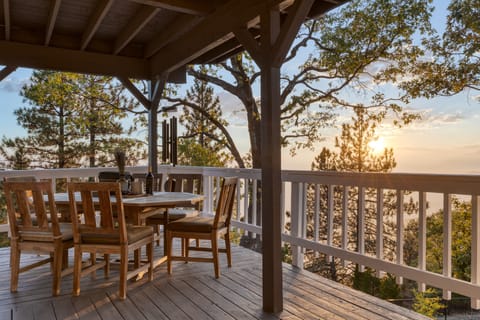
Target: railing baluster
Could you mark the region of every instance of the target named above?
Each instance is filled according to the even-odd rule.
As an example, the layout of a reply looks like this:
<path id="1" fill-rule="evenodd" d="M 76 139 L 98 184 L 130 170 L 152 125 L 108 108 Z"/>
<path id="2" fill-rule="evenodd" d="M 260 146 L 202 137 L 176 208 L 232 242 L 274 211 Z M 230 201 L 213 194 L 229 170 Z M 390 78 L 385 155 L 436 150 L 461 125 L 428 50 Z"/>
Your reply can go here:
<path id="1" fill-rule="evenodd" d="M 419 241 L 418 250 L 418 269 L 426 271 L 426 254 L 427 232 L 426 209 L 427 205 L 426 194 L 425 192 L 419 192 L 419 213 L 418 230 L 419 238 L 418 243 Z M 423 293 L 426 289 L 426 284 L 419 281 L 418 286 L 418 290 Z"/>
<path id="2" fill-rule="evenodd" d="M 334 216 L 334 186 L 332 185 L 328 185 L 327 194 L 327 245 L 332 246 L 333 242 L 333 232 L 334 224 L 333 226 Z M 332 261 L 333 257 L 331 256 L 327 256 L 327 259 L 329 263 Z"/>
<path id="3" fill-rule="evenodd" d="M 471 258 L 472 264 L 471 269 L 471 283 L 476 285 L 480 285 L 480 227 L 480 196 L 476 195 L 472 195 L 472 215 L 471 254 Z M 480 299 L 471 298 L 471 308 L 476 309 L 480 309 Z"/>
<path id="4" fill-rule="evenodd" d="M 364 256 L 365 252 L 365 187 L 358 187 L 358 200 L 357 233 L 358 238 L 357 243 L 357 252 Z M 364 273 L 364 265 L 359 265 L 359 271 Z"/>
<path id="5" fill-rule="evenodd" d="M 348 248 L 348 210 L 349 190 L 349 186 L 345 185 L 343 186 L 342 207 L 342 241 L 341 245 L 342 249 L 347 250 Z M 342 259 L 344 268 L 348 265 L 349 261 Z"/>
<path id="6" fill-rule="evenodd" d="M 404 190 L 396 190 L 397 199 L 396 208 L 397 206 L 396 215 L 396 222 L 397 226 L 396 235 L 396 263 L 400 265 L 404 264 L 403 242 L 404 236 L 404 204 L 403 206 L 404 198 Z M 403 277 L 397 275 L 396 281 L 399 285 L 403 284 Z"/>
<path id="7" fill-rule="evenodd" d="M 451 194 L 444 194 L 443 219 L 443 275 L 447 277 L 451 277 L 452 273 L 452 268 L 451 264 L 452 260 L 452 225 L 451 202 Z M 443 292 L 443 299 L 447 300 L 451 300 L 451 291 L 444 289 Z"/>
<path id="8" fill-rule="evenodd" d="M 384 249 L 383 240 L 384 232 L 383 217 L 384 201 L 384 197 L 383 188 L 377 189 L 376 204 L 377 213 L 376 226 L 376 257 L 382 261 L 384 257 Z M 383 271 L 377 269 L 376 274 L 379 278 L 383 276 Z"/>
<path id="9" fill-rule="evenodd" d="M 301 217 L 300 219 L 301 211 L 302 187 L 302 183 L 293 182 L 291 188 L 292 188 L 291 193 L 291 236 L 295 238 L 299 238 L 301 234 Z M 292 265 L 303 269 L 303 255 L 301 251 L 301 247 L 291 244 L 292 256 Z"/>
<path id="10" fill-rule="evenodd" d="M 320 210 L 320 188 L 319 184 L 315 184 L 314 187 L 314 240 L 316 243 L 319 242 L 319 235 L 320 229 L 319 231 L 320 226 L 319 222 Z M 319 255 L 319 252 L 315 250 L 315 255 L 316 259 Z"/>

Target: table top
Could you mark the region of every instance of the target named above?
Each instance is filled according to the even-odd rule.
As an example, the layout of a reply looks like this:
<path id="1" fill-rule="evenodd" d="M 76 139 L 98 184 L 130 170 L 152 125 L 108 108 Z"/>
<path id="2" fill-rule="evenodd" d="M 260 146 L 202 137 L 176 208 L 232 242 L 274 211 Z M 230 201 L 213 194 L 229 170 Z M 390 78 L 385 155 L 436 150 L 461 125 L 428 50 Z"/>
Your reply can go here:
<path id="1" fill-rule="evenodd" d="M 173 206 L 184 203 L 190 203 L 194 204 L 200 202 L 204 200 L 204 196 L 198 194 L 179 192 L 154 192 L 154 194 L 149 196 L 145 195 L 140 195 L 136 196 L 134 195 L 122 196 L 123 206 L 141 207 L 154 206 Z M 56 193 L 54 196 L 56 204 L 68 204 L 69 202 L 68 193 Z M 112 197 L 113 203 L 116 198 Z M 78 198 L 80 201 L 80 196 L 78 193 Z M 96 199 L 94 196 L 94 201 Z"/>

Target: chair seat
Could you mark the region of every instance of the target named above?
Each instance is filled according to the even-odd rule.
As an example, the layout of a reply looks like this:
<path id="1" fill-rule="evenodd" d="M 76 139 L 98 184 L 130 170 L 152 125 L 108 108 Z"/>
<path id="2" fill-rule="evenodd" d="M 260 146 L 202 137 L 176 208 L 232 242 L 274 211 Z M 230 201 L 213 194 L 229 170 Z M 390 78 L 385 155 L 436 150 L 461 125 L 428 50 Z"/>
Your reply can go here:
<path id="1" fill-rule="evenodd" d="M 118 245 L 120 244 L 120 237 L 119 233 L 112 234 L 108 233 L 100 234 L 102 233 L 89 233 L 85 232 L 87 233 L 82 233 L 82 243 L 89 244 L 93 243 L 97 244 Z M 150 236 L 152 236 L 153 232 L 153 228 L 150 226 L 141 226 L 127 225 L 127 239 L 128 243 L 133 243 Z"/>
<path id="2" fill-rule="evenodd" d="M 52 231 L 44 231 L 46 232 L 38 231 L 22 231 L 20 233 L 22 241 L 48 242 L 52 242 L 54 238 Z M 73 239 L 73 234 L 72 227 L 71 223 L 59 223 L 60 231 L 62 235 L 62 241 L 69 241 Z"/>
<path id="3" fill-rule="evenodd" d="M 193 210 L 169 209 L 168 218 L 169 222 L 175 221 L 183 218 L 190 217 L 194 217 L 199 215 L 199 211 Z M 164 223 L 164 212 L 157 214 L 151 216 L 146 219 L 146 224 L 149 225 L 163 225 Z"/>
<path id="4" fill-rule="evenodd" d="M 167 224 L 167 230 L 175 232 L 185 232 L 204 233 L 208 233 L 212 232 L 214 224 L 214 217 L 195 216 L 193 217 L 188 217 L 177 220 Z M 224 227 L 224 223 L 219 223 L 217 229 Z"/>

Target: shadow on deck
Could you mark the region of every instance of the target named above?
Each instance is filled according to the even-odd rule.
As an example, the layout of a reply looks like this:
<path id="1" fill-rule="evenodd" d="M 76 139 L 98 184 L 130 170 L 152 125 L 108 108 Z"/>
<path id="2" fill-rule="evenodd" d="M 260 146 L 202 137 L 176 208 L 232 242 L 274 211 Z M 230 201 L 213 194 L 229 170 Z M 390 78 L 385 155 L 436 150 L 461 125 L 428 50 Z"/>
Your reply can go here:
<path id="1" fill-rule="evenodd" d="M 18 293 L 9 293 L 9 248 L 0 248 L 0 319 L 172 319 L 347 319 L 427 319 L 422 316 L 406 309 L 354 290 L 311 273 L 299 270 L 285 263 L 283 268 L 284 284 L 284 312 L 274 315 L 262 311 L 262 285 L 261 254 L 234 245 L 233 250 L 233 267 L 229 269 L 226 265 L 225 257 L 221 255 L 221 279 L 214 279 L 212 264 L 199 263 L 174 263 L 173 268 L 173 275 L 167 276 L 165 263 L 155 269 L 154 282 L 149 282 L 145 279 L 128 282 L 127 300 L 122 301 L 117 298 L 118 283 L 115 277 L 116 271 L 114 266 L 111 279 L 104 279 L 102 271 L 98 271 L 96 280 L 86 277 L 82 279 L 80 297 L 71 297 L 72 283 L 72 275 L 65 277 L 62 282 L 62 294 L 57 297 L 51 297 L 51 280 L 48 265 L 20 275 Z M 39 259 L 33 255 L 27 259 Z"/>

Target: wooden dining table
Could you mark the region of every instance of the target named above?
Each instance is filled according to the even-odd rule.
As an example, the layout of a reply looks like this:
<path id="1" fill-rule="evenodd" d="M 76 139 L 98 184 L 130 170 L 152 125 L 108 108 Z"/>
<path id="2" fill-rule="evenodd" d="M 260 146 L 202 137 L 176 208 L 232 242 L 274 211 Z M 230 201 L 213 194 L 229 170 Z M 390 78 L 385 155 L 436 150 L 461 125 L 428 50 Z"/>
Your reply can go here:
<path id="1" fill-rule="evenodd" d="M 146 195 L 142 194 L 138 195 L 123 195 L 122 200 L 127 223 L 130 223 L 136 225 L 144 225 L 145 221 L 148 217 L 158 213 L 157 209 L 164 208 L 164 219 L 168 224 L 168 209 L 188 205 L 196 204 L 204 200 L 204 196 L 197 194 L 181 192 L 154 192 L 153 195 Z M 55 193 L 54 196 L 58 211 L 61 215 L 61 221 L 71 221 L 70 216 L 69 200 L 68 193 Z M 164 253 L 163 257 L 155 259 L 155 266 L 156 266 L 166 261 L 166 244 L 164 244 Z M 112 204 L 115 204 L 115 197 L 112 197 Z M 80 194 L 75 194 L 80 202 Z M 95 197 L 93 199 L 95 205 L 95 199 L 99 199 Z"/>

